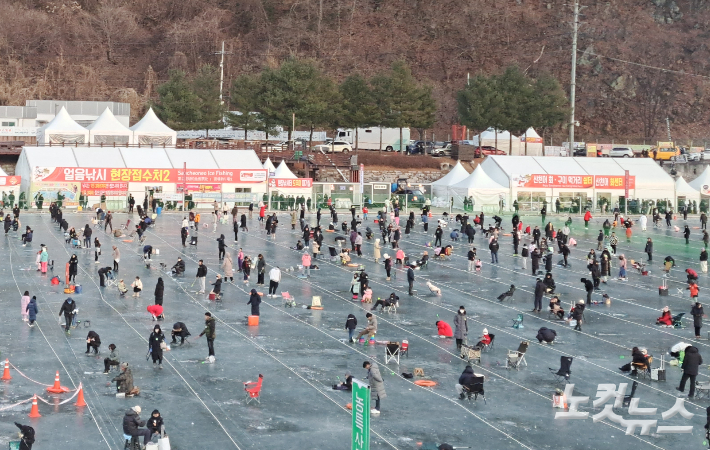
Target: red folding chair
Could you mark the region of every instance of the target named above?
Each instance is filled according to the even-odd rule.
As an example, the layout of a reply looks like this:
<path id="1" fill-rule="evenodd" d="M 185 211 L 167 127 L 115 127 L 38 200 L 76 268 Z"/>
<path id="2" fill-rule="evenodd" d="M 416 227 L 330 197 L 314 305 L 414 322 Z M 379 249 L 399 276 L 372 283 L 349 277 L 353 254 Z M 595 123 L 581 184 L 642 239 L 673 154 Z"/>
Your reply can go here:
<path id="1" fill-rule="evenodd" d="M 409 345 L 408 340 L 404 339 L 400 345 L 400 349 L 399 351 L 401 356 L 405 356 L 406 355 L 408 359 L 408 353 Z"/>
<path id="2" fill-rule="evenodd" d="M 244 383 L 244 389 L 246 393 L 246 404 L 248 404 L 253 400 L 260 404 L 260 394 L 262 386 L 263 379 L 263 375 L 259 373 L 259 378 L 257 382 L 248 382 Z"/>

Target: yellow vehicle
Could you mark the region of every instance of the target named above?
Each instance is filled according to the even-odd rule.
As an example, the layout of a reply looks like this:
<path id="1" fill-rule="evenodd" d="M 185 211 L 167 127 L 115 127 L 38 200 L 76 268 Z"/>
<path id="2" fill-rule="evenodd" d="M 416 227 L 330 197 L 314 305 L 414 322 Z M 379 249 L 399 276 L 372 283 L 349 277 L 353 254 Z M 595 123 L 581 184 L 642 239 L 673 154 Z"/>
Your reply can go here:
<path id="1" fill-rule="evenodd" d="M 651 154 L 655 160 L 671 160 L 675 157 L 681 154 L 680 148 L 675 145 L 674 142 L 658 142 L 656 147 L 651 149 Z"/>

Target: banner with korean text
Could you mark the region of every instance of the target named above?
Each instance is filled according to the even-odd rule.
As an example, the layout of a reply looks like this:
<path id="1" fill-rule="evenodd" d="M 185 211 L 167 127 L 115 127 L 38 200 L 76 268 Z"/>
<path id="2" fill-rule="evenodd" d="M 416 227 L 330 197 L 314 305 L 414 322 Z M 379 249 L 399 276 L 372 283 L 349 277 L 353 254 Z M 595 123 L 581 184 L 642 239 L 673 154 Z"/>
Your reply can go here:
<path id="1" fill-rule="evenodd" d="M 370 386 L 365 382 L 352 378 L 352 441 L 351 450 L 369 450 L 370 446 Z"/>
<path id="2" fill-rule="evenodd" d="M 305 188 L 310 189 L 313 185 L 313 178 L 297 178 L 293 179 L 285 178 L 271 178 L 268 180 L 270 188 Z"/>
<path id="3" fill-rule="evenodd" d="M 613 175 L 561 175 L 539 174 L 526 174 L 524 175 L 512 175 L 512 181 L 513 187 L 520 188 L 554 188 L 577 189 L 635 189 L 635 176 Z M 628 178 L 628 187 L 626 182 Z"/>
<path id="4" fill-rule="evenodd" d="M 182 169 L 112 168 L 49 167 L 36 166 L 31 177 L 33 182 L 130 182 L 148 183 L 191 184 L 258 183 L 265 182 L 267 178 L 267 171 L 263 169 L 246 170 L 236 169 Z"/>

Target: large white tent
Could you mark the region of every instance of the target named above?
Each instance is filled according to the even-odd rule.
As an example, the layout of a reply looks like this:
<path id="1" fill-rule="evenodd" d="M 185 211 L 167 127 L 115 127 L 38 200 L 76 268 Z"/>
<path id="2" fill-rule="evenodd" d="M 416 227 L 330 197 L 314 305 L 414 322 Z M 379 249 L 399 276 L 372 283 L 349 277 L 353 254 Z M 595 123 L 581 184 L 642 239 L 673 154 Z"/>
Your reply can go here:
<path id="1" fill-rule="evenodd" d="M 89 143 L 94 144 L 119 145 L 127 145 L 133 143 L 133 132 L 119 121 L 114 115 L 108 107 L 107 107 L 99 117 L 92 123 L 86 127 L 89 132 Z"/>
<path id="2" fill-rule="evenodd" d="M 432 183 L 432 188 L 433 196 L 435 197 L 449 199 L 449 187 L 465 179 L 470 175 L 459 160 L 456 165 L 443 177 Z"/>
<path id="3" fill-rule="evenodd" d="M 463 199 L 466 197 L 472 197 L 474 202 L 474 208 L 477 210 L 498 212 L 500 197 L 506 198 L 509 194 L 510 190 L 508 186 L 503 186 L 491 178 L 480 165 L 470 175 L 460 182 L 450 186 L 454 199 L 454 207 L 459 208 L 463 208 Z"/>
<path id="4" fill-rule="evenodd" d="M 37 135 L 37 141 L 39 145 L 60 144 L 82 144 L 89 141 L 89 131 L 74 121 L 63 106 L 53 119 L 48 123 L 39 129 Z"/>
<path id="5" fill-rule="evenodd" d="M 151 107 L 142 119 L 130 128 L 133 133 L 133 140 L 135 144 L 144 145 L 167 146 L 171 147 L 175 146 L 177 137 L 177 132 L 171 129 L 160 120 Z"/>
<path id="6" fill-rule="evenodd" d="M 710 195 L 710 166 L 706 166 L 705 170 L 696 178 L 692 181 L 688 183 L 690 187 L 699 191 L 703 195 Z"/>
<path id="7" fill-rule="evenodd" d="M 690 200 L 690 202 L 695 201 L 699 204 L 701 197 L 700 192 L 689 185 L 681 175 L 676 181 L 675 186 L 675 193 L 676 199 L 674 205 L 678 205 L 678 199 L 683 197 L 686 201 L 686 205 Z"/>

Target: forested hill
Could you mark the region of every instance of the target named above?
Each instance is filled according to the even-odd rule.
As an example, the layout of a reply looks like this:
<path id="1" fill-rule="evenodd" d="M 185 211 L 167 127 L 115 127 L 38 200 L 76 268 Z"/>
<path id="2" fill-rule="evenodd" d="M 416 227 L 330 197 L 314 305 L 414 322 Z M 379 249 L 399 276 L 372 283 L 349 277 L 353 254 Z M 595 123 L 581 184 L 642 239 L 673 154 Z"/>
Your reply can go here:
<path id="1" fill-rule="evenodd" d="M 291 55 L 317 59 L 325 71 L 339 81 L 354 71 L 369 77 L 389 67 L 393 60 L 406 59 L 418 79 L 432 85 L 437 103 L 437 128 L 444 131 L 456 120 L 455 93 L 465 82 L 467 74 L 498 73 L 513 63 L 532 76 L 549 71 L 567 88 L 569 83 L 572 14 L 569 0 L 79 0 L 4 0 L 0 9 L 0 104 L 24 104 L 25 99 L 112 100 L 131 102 L 134 116 L 139 116 L 146 101 L 155 96 L 157 84 L 166 81 L 169 68 L 181 68 L 191 72 L 204 63 L 219 64 L 218 50 L 224 39 L 226 52 L 225 87 L 239 74 L 275 65 Z M 579 42 L 578 116 L 580 137 L 659 138 L 665 135 L 665 116 L 671 117 L 674 137 L 707 137 L 709 78 L 686 74 L 709 75 L 710 0 L 585 0 Z M 662 67 L 676 72 L 659 71 L 642 65 Z"/>

